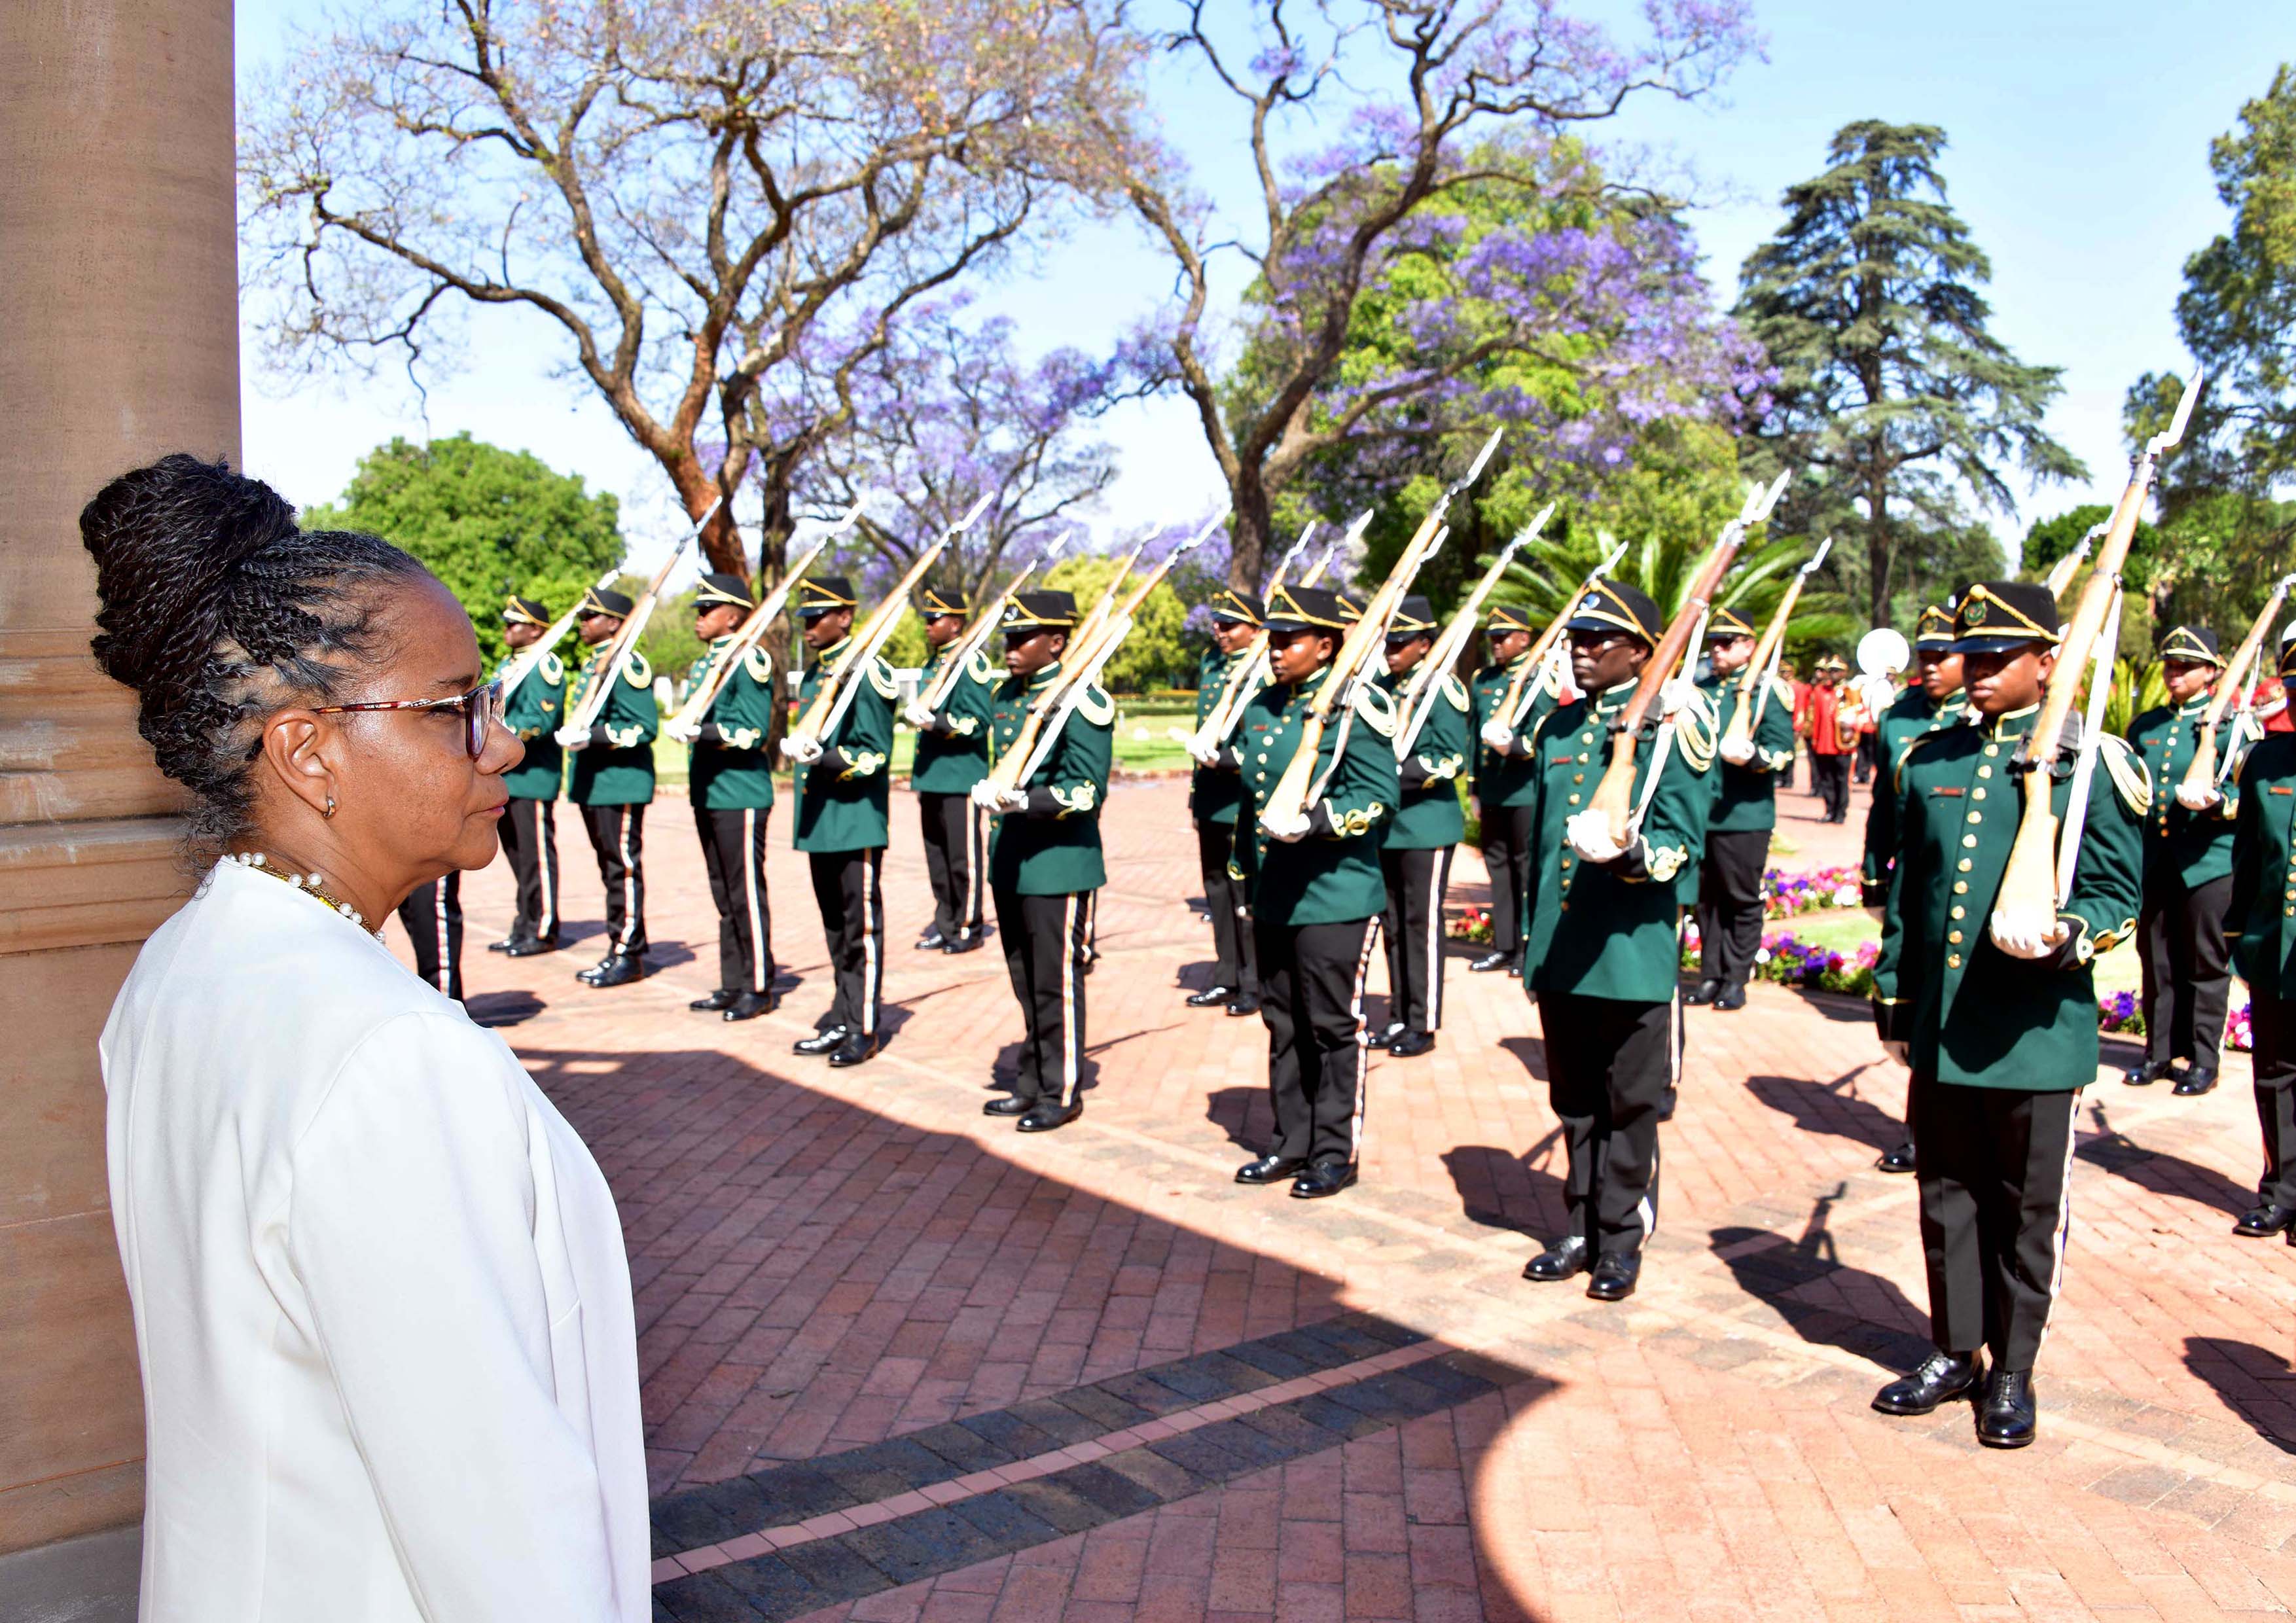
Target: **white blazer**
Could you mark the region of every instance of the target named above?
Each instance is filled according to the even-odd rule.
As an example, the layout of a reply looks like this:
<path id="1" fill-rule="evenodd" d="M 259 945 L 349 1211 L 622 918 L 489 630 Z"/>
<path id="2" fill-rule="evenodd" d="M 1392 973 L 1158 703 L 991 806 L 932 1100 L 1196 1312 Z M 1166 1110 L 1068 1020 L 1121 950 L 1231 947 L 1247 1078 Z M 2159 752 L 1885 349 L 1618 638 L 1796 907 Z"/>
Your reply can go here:
<path id="1" fill-rule="evenodd" d="M 502 1041 L 407 971 L 362 929 L 275 879 L 224 862 L 143 948 L 102 1036 L 111 1205 L 135 1321 L 148 1429 L 142 1623 L 637 1623 L 650 1615 L 648 1518 L 630 1280 L 614 1202 L 594 1159 Z"/>

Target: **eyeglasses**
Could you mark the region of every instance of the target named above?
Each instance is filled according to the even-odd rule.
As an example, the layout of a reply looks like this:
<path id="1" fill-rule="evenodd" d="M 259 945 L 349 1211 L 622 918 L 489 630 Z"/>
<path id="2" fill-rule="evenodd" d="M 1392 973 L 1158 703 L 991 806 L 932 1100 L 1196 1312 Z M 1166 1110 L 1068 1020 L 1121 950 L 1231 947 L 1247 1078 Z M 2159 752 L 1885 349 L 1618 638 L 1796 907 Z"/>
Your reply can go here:
<path id="1" fill-rule="evenodd" d="M 315 707 L 314 714 L 459 710 L 464 720 L 464 747 L 469 757 L 476 760 L 483 752 L 490 728 L 503 715 L 502 685 L 498 681 L 490 681 L 463 694 L 447 698 L 365 702 Z"/>

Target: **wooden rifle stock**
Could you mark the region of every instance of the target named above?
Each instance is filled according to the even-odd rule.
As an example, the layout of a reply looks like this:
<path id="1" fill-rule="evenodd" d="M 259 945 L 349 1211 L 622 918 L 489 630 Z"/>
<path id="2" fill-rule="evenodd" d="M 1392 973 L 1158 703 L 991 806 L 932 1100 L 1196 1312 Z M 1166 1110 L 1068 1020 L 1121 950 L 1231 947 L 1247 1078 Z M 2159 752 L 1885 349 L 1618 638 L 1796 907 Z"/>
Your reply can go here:
<path id="1" fill-rule="evenodd" d="M 568 716 L 567 727 L 586 730 L 594 725 L 616 680 L 619 679 L 651 617 L 660 591 L 684 552 L 722 504 L 723 497 L 682 537 L 652 578 L 609 646 L 602 679 L 584 693 L 579 713 Z"/>
<path id="2" fill-rule="evenodd" d="M 1564 627 L 1598 581 L 1614 569 L 1627 550 L 1627 543 L 1616 543 L 1601 564 L 1585 578 L 1528 650 L 1502 701 L 1497 715 L 1505 717 L 1509 732 L 1519 731 L 1529 701 L 1523 690 L 1546 660 Z"/>
<path id="3" fill-rule="evenodd" d="M 2233 698 L 2253 679 L 2246 668 L 2260 656 L 2262 645 L 2296 578 L 2296 575 L 2284 576 L 2276 584 L 2262 611 L 2257 617 L 2230 660 L 2206 711 L 2196 751 L 2179 786 L 2196 791 L 2213 788 L 2218 768 L 2218 731 Z"/>
<path id="4" fill-rule="evenodd" d="M 774 590 L 748 615 L 703 684 L 692 694 L 664 730 L 675 738 L 699 727 L 725 686 L 736 663 L 763 637 L 781 614 L 793 589 L 833 540 L 858 518 L 864 502 L 857 502 L 834 522 L 824 528 L 818 538 L 785 573 Z"/>
<path id="5" fill-rule="evenodd" d="M 1446 625 L 1405 691 L 1398 704 L 1396 752 L 1398 761 L 1407 758 L 1430 714 L 1444 676 L 1449 672 L 1478 627 L 1482 607 L 1519 551 L 1538 537 L 1556 505 L 1551 501 L 1525 529 L 1510 540 Z"/>
<path id="6" fill-rule="evenodd" d="M 791 739 L 809 739 L 819 742 L 833 717 L 841 715 L 840 695 L 850 683 L 862 678 L 865 664 L 890 636 L 915 587 L 956 532 L 953 529 L 944 532 L 922 553 L 906 573 L 861 627 L 850 634 L 846 650 L 817 691 L 812 702 L 791 730 Z"/>
<path id="7" fill-rule="evenodd" d="M 502 679 L 502 701 L 506 709 L 512 696 L 570 630 L 581 611 L 582 596 L 578 596 L 574 605 L 545 629 L 541 638 L 529 646 Z M 611 586 L 620 573 L 619 569 L 605 572 L 597 579 L 594 589 L 602 590 Z"/>
<path id="8" fill-rule="evenodd" d="M 1722 742 L 1751 743 L 1752 728 L 1767 701 L 1769 665 L 1780 646 L 1786 628 L 1807 579 L 1823 561 L 1830 550 L 1830 536 L 1808 561 L 1800 568 L 1785 590 L 1739 681 L 1739 702 L 1725 731 Z"/>

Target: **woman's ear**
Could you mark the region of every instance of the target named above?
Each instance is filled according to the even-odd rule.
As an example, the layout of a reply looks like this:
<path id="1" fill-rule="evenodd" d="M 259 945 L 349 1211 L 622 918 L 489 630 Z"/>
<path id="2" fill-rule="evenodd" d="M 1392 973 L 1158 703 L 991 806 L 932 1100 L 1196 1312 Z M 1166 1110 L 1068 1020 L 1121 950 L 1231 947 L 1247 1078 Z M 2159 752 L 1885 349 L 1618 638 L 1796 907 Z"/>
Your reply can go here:
<path id="1" fill-rule="evenodd" d="M 332 818 L 338 806 L 336 776 L 325 758 L 327 748 L 340 737 L 316 713 L 305 709 L 289 709 L 270 717 L 262 734 L 262 753 L 272 772 L 284 790 L 324 818 Z"/>

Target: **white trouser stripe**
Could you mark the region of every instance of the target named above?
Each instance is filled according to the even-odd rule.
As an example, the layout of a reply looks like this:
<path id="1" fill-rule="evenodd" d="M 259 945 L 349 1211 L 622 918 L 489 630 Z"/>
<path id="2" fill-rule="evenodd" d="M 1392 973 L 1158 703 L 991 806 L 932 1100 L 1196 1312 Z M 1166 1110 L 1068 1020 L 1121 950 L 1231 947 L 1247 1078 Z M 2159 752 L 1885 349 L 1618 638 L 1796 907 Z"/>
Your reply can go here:
<path id="1" fill-rule="evenodd" d="M 552 853 L 551 824 L 553 807 L 552 802 L 531 802 L 535 807 L 534 837 L 539 863 L 539 874 L 542 894 L 541 907 L 537 931 L 537 939 L 546 940 L 555 935 L 554 884 L 551 869 Z"/>
<path id="2" fill-rule="evenodd" d="M 1368 1037 L 1363 1003 L 1370 963 L 1376 949 L 1381 930 L 1380 919 L 1374 917 L 1367 922 L 1351 993 L 1350 1009 L 1353 1023 L 1353 1038 L 1357 1057 L 1353 1106 L 1351 1111 L 1349 1160 L 1351 1165 L 1360 1160 L 1366 1105 Z"/>
<path id="3" fill-rule="evenodd" d="M 879 862 L 882 855 L 882 848 L 864 852 L 864 881 L 862 901 L 864 968 L 862 1027 L 863 1035 L 873 1037 L 877 1015 L 878 993 L 877 978 L 879 966 L 873 908 Z"/>
<path id="4" fill-rule="evenodd" d="M 622 931 L 617 942 L 617 949 L 625 952 L 638 926 L 637 906 L 635 886 L 635 863 L 629 846 L 630 815 L 627 807 L 616 807 L 619 848 L 624 873 L 622 884 L 625 917 Z"/>
<path id="5" fill-rule="evenodd" d="M 1066 898 L 1059 954 L 1061 964 L 1061 1016 L 1062 1023 L 1062 1085 L 1061 1103 L 1065 1110 L 1072 1101 L 1078 1079 L 1076 1045 L 1075 988 L 1078 893 L 1071 892 Z"/>
<path id="6" fill-rule="evenodd" d="M 983 844 L 984 812 L 968 799 L 966 808 L 968 836 L 968 877 L 967 898 L 963 917 L 959 921 L 961 939 L 969 939 L 981 929 L 985 864 Z"/>
<path id="7" fill-rule="evenodd" d="M 1447 852 L 1438 851 L 1431 854 L 1427 906 L 1423 999 L 1426 1009 L 1427 1030 L 1431 1033 L 1440 1028 L 1442 975 L 1440 951 L 1442 902 Z"/>
<path id="8" fill-rule="evenodd" d="M 758 887 L 758 866 L 756 845 L 756 809 L 748 807 L 744 812 L 743 832 L 741 852 L 749 915 L 752 991 L 761 994 L 766 990 L 763 914 Z"/>

